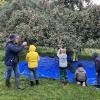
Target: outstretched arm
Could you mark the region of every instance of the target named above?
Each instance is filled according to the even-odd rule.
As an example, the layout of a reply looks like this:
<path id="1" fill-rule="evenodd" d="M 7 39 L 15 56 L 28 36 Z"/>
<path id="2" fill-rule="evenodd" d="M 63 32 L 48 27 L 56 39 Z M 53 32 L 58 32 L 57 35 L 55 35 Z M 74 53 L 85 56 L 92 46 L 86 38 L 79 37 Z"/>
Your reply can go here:
<path id="1" fill-rule="evenodd" d="M 18 46 L 11 44 L 8 46 L 9 50 L 11 50 L 13 52 L 18 53 L 22 51 L 24 47 L 25 46 Z"/>
<path id="2" fill-rule="evenodd" d="M 60 48 L 57 53 L 58 58 L 60 55 Z"/>

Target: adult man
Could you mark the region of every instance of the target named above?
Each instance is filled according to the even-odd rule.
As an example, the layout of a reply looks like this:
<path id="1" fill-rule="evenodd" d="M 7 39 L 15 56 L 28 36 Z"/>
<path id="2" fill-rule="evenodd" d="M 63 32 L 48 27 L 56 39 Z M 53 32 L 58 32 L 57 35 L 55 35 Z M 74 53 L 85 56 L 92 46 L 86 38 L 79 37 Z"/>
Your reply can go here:
<path id="1" fill-rule="evenodd" d="M 18 44 L 20 40 L 19 40 L 18 36 L 17 36 L 13 34 L 9 36 L 9 39 L 6 45 L 5 50 L 5 58 L 6 72 L 6 81 L 5 79 L 6 83 L 5 81 L 7 87 L 10 87 L 10 79 L 12 71 L 13 69 L 14 72 L 16 85 L 17 89 L 22 89 L 20 87 L 19 76 L 17 64 L 18 64 L 19 60 L 18 54 L 22 51 L 27 44 L 26 42 L 23 42 L 22 45 L 18 46 L 17 44 Z"/>

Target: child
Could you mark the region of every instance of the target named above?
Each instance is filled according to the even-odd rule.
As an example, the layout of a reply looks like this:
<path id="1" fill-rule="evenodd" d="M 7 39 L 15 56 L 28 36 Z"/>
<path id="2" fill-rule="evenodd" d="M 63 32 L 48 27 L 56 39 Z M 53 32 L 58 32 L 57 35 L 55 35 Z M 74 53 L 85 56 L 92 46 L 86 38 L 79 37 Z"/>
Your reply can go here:
<path id="1" fill-rule="evenodd" d="M 82 64 L 80 64 L 79 63 L 78 68 L 75 73 L 75 79 L 77 83 L 77 84 L 81 84 L 82 86 L 86 86 L 86 82 L 87 78 L 85 69 L 84 69 Z"/>
<path id="2" fill-rule="evenodd" d="M 79 50 L 75 49 L 73 51 L 73 62 L 77 62 L 78 60 L 78 51 Z"/>
<path id="3" fill-rule="evenodd" d="M 57 55 L 59 58 L 60 72 L 60 78 L 61 82 L 63 82 L 67 81 L 67 71 L 66 73 L 67 65 L 67 58 L 66 49 L 62 49 L 62 48 L 58 50 Z"/>
<path id="4" fill-rule="evenodd" d="M 36 48 L 34 45 L 30 45 L 29 49 L 29 53 L 27 54 L 26 59 L 28 61 L 28 65 L 30 73 L 30 85 L 33 86 L 34 84 L 33 79 L 33 75 L 34 73 L 35 82 L 36 80 L 36 85 L 40 84 L 39 83 L 37 74 L 37 70 L 39 58 L 39 56 L 37 52 L 35 52 Z"/>

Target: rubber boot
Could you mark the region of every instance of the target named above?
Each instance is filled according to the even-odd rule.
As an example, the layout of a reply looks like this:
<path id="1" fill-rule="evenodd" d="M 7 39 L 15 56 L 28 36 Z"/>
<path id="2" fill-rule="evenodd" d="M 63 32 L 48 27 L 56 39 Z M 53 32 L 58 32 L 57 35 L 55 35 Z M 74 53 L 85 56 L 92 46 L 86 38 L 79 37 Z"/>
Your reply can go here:
<path id="1" fill-rule="evenodd" d="M 10 81 L 11 80 L 6 80 L 5 84 L 6 84 L 7 87 L 10 87 L 11 86 Z"/>
<path id="2" fill-rule="evenodd" d="M 34 82 L 32 81 L 30 81 L 30 86 L 34 86 Z"/>
<path id="3" fill-rule="evenodd" d="M 20 83 L 19 78 L 15 78 L 16 88 L 19 89 L 23 89 L 20 87 Z"/>
<path id="4" fill-rule="evenodd" d="M 36 85 L 39 85 L 39 81 L 37 79 L 36 81 Z"/>

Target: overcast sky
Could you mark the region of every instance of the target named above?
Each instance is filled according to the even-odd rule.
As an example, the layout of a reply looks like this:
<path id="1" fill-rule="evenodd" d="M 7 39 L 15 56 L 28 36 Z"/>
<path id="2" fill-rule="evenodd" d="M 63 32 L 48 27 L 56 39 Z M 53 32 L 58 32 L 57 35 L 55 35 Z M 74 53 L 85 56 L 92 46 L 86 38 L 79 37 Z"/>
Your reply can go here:
<path id="1" fill-rule="evenodd" d="M 95 3 L 98 5 L 100 5 L 100 0 L 92 0 L 94 4 Z"/>

